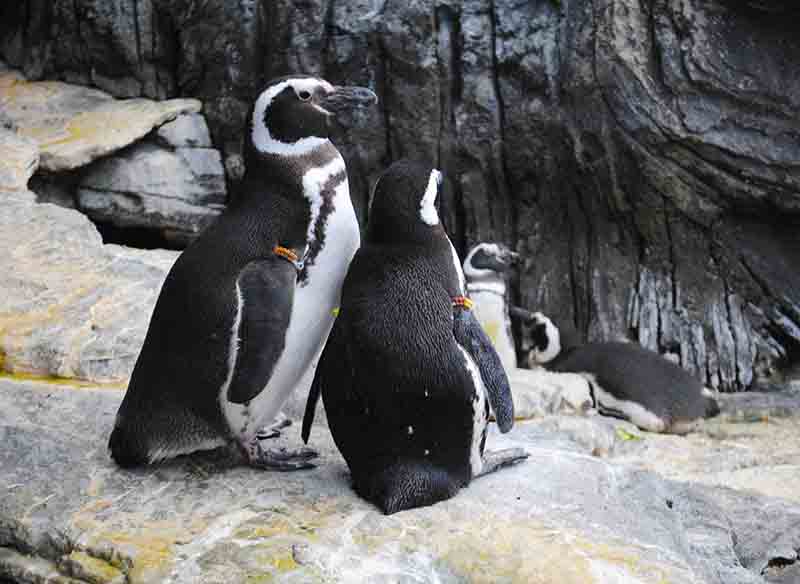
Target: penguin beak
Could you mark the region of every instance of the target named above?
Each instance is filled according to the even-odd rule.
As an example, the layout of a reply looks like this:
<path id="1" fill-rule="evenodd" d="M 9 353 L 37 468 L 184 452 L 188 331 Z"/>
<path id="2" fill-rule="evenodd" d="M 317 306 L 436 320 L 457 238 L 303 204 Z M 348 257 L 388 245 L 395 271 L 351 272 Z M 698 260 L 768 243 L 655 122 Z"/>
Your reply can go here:
<path id="1" fill-rule="evenodd" d="M 534 313 L 526 309 L 519 307 L 515 306 L 511 306 L 509 309 L 509 313 L 511 317 L 519 320 L 524 323 L 529 324 L 533 323 L 537 319 Z"/>
<path id="2" fill-rule="evenodd" d="M 365 87 L 351 86 L 334 86 L 334 90 L 326 95 L 320 102 L 320 106 L 334 115 L 353 109 L 372 106 L 378 103 L 377 95 L 371 90 Z"/>

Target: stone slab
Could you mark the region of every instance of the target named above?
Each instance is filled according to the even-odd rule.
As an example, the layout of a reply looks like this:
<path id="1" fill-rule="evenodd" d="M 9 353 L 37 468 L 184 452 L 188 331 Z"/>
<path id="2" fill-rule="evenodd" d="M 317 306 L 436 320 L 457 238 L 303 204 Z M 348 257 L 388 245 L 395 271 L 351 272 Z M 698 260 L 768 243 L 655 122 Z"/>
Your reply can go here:
<path id="1" fill-rule="evenodd" d="M 477 480 L 450 501 L 386 517 L 351 492 L 346 467 L 324 426 L 315 425 L 310 443 L 322 453 L 316 470 L 277 474 L 243 467 L 235 451 L 224 449 L 180 459 L 152 468 L 122 472 L 108 458 L 106 442 L 122 392 L 114 390 L 63 387 L 0 379 L 0 465 L 4 469 L 0 479 L 0 574 L 17 573 L 20 582 L 40 581 L 24 574 L 26 562 L 41 573 L 50 570 L 80 582 L 116 582 L 121 572 L 128 582 L 504 582 L 636 584 L 665 583 L 753 584 L 767 582 L 759 573 L 776 556 L 800 546 L 800 506 L 789 501 L 687 482 L 676 482 L 610 456 L 593 456 L 591 440 L 583 444 L 546 422 L 566 415 L 518 424 L 507 436 L 490 430 L 488 448 L 519 446 L 530 451 L 530 460 Z M 274 446 L 297 444 L 299 428 L 294 424 Z M 589 424 L 609 425 L 609 419 L 571 418 Z M 651 438 L 639 441 L 619 438 L 617 442 L 637 445 Z"/>
<path id="2" fill-rule="evenodd" d="M 15 124 L 20 135 L 29 138 L 38 144 L 41 154 L 40 166 L 43 170 L 54 172 L 75 169 L 137 141 L 156 127 L 183 114 L 200 112 L 203 103 L 195 99 L 173 99 L 160 102 L 142 98 L 119 100 L 100 90 L 56 81 L 29 81 L 13 70 L 0 71 L 0 109 L 6 118 Z"/>

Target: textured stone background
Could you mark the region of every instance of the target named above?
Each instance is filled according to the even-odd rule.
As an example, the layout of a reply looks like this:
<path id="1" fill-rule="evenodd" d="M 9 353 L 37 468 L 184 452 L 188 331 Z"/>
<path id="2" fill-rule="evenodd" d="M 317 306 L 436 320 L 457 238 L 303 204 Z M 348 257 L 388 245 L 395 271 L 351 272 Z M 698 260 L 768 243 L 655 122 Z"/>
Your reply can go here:
<path id="1" fill-rule="evenodd" d="M 504 240 L 528 257 L 514 291 L 518 303 L 571 318 L 589 338 L 632 337 L 648 347 L 677 355 L 684 366 L 708 383 L 726 390 L 750 387 L 754 379 L 785 370 L 800 359 L 800 67 L 800 37 L 796 34 L 799 11 L 794 2 L 714 0 L 503 0 L 478 1 L 388 0 L 21 0 L 0 6 L 0 57 L 32 79 L 60 79 L 98 87 L 118 97 L 196 97 L 203 100 L 215 145 L 223 150 L 228 168 L 235 168 L 243 118 L 251 100 L 265 79 L 289 72 L 316 72 L 334 82 L 368 84 L 378 92 L 383 107 L 342 138 L 356 204 L 363 220 L 371 181 L 389 161 L 405 155 L 432 158 L 448 177 L 442 212 L 460 252 L 476 240 Z"/>

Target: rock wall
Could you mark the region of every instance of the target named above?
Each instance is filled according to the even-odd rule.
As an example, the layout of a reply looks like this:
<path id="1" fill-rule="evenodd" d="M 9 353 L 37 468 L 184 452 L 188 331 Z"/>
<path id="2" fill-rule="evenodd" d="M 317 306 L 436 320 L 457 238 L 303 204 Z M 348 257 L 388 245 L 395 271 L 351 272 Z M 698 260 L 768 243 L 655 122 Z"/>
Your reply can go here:
<path id="1" fill-rule="evenodd" d="M 96 86 L 117 96 L 196 97 L 202 99 L 215 144 L 223 150 L 227 169 L 236 168 L 243 116 L 258 87 L 268 77 L 299 71 L 318 73 L 333 81 L 369 84 L 380 94 L 382 110 L 356 122 L 342 138 L 357 207 L 363 220 L 371 181 L 389 161 L 406 155 L 432 158 L 448 177 L 441 212 L 459 250 L 478 240 L 503 240 L 528 257 L 514 292 L 519 304 L 573 319 L 588 338 L 632 338 L 653 349 L 672 354 L 707 384 L 726 390 L 747 388 L 800 359 L 800 121 L 796 114 L 800 98 L 800 38 L 796 34 L 797 8 L 790 2 L 714 0 L 468 0 L 458 1 L 214 0 L 23 0 L 0 7 L 0 56 L 31 78 L 57 78 Z"/>

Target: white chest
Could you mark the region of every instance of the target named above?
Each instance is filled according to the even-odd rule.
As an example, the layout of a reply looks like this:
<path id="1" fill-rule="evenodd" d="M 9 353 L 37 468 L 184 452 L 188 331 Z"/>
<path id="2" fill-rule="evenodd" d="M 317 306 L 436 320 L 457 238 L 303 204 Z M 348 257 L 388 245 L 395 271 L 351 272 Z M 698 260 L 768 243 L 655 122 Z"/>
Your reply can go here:
<path id="1" fill-rule="evenodd" d="M 324 240 L 313 264 L 308 266 L 304 283 L 296 288 L 289 326 L 286 332 L 284 349 L 265 388 L 247 405 L 229 403 L 222 394 L 220 400 L 223 412 L 231 430 L 241 438 L 248 439 L 277 415 L 283 404 L 301 380 L 323 347 L 335 318 L 333 312 L 339 305 L 341 289 L 349 264 L 360 244 L 359 226 L 350 199 L 347 178 L 335 186 L 333 196 L 333 211 L 322 218 Z M 318 204 L 316 218 L 312 200 L 312 223 L 320 217 Z M 305 375 L 304 381 L 309 384 L 313 376 Z M 309 237 L 315 231 L 310 226 Z"/>
<path id="2" fill-rule="evenodd" d="M 508 371 L 517 367 L 516 351 L 510 325 L 506 303 L 504 284 L 498 283 L 493 287 L 487 287 L 490 283 L 481 283 L 480 287 L 468 284 L 469 297 L 476 303 L 473 310 L 477 319 L 492 342 L 503 364 L 504 368 Z"/>

